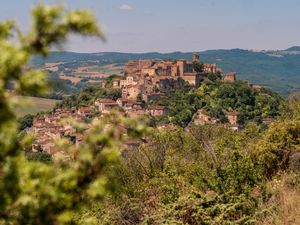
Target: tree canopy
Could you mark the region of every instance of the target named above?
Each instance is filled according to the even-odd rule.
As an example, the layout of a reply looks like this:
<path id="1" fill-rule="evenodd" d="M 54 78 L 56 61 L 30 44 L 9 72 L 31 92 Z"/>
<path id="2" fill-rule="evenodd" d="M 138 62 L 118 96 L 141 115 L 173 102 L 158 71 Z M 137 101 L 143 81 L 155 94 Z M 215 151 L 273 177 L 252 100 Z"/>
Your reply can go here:
<path id="1" fill-rule="evenodd" d="M 284 103 L 283 99 L 277 94 L 268 89 L 263 89 L 260 91 L 256 91 L 247 84 L 247 82 L 239 81 L 231 83 L 223 82 L 219 80 L 211 81 L 212 80 L 208 80 L 201 82 L 200 87 L 196 89 L 190 89 L 189 91 L 181 90 L 171 90 L 167 94 L 167 98 L 159 101 L 158 104 L 168 105 L 170 111 L 169 120 L 175 124 L 185 127 L 190 123 L 194 114 L 198 109 L 202 109 L 210 116 L 220 120 L 222 122 L 227 122 L 226 113 L 229 112 L 235 111 L 240 113 L 239 119 L 241 124 L 246 124 L 251 121 L 261 123 L 264 118 L 280 116 L 281 110 Z"/>

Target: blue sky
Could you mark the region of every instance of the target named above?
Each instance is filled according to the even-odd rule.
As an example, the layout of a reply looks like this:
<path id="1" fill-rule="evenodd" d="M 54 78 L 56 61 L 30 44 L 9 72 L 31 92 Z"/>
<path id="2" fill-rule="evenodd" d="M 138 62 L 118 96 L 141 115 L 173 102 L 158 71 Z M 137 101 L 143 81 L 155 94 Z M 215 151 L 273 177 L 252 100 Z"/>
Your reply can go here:
<path id="1" fill-rule="evenodd" d="M 19 25 L 24 29 L 30 25 L 30 19 L 29 12 L 34 3 L 41 2 L 53 4 L 62 2 L 71 8 L 87 8 L 92 10 L 96 15 L 107 37 L 107 42 L 103 43 L 98 40 L 73 37 L 66 45 L 65 50 L 84 52 L 115 51 L 128 52 L 142 52 L 157 51 L 161 52 L 184 51 L 197 51 L 211 49 L 228 49 L 233 48 L 256 49 L 284 49 L 296 45 L 300 45 L 300 0 L 67 0 L 63 1 L 53 0 L 9 0 L 0 2 L 0 20 L 11 18 L 17 19 Z"/>

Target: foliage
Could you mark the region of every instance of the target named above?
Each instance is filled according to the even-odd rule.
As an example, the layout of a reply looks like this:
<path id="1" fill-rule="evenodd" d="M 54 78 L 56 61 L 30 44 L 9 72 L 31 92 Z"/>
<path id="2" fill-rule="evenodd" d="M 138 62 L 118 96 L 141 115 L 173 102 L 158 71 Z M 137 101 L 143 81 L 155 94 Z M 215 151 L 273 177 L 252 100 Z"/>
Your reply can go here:
<path id="1" fill-rule="evenodd" d="M 115 196 L 105 200 L 97 214 L 98 220 L 106 224 L 258 224 L 268 221 L 274 221 L 280 215 L 279 221 L 289 221 L 296 225 L 299 220 L 297 212 L 299 199 L 299 176 L 297 171 L 299 154 L 299 120 L 284 120 L 275 121 L 266 131 L 254 123 L 249 123 L 242 132 L 238 133 L 217 125 L 194 126 L 184 129 L 167 130 L 153 133 L 150 144 L 126 153 L 117 169 L 120 189 Z M 298 114 L 297 109 L 289 114 L 292 118 Z M 288 198 L 290 202 L 282 202 L 283 198 Z M 281 182 L 285 182 L 285 189 L 280 186 Z M 282 214 L 278 212 L 278 208 L 284 210 Z M 286 174 L 278 180 L 282 173 Z M 291 168 L 294 172 L 289 172 Z"/>
<path id="2" fill-rule="evenodd" d="M 69 108 L 74 107 L 87 106 L 93 104 L 96 99 L 99 98 L 107 98 L 111 99 L 116 100 L 121 97 L 121 89 L 104 88 L 96 86 L 90 86 L 82 90 L 77 94 L 70 97 L 65 98 L 64 100 L 57 105 L 57 107 L 62 108 L 64 107 Z"/>
<path id="3" fill-rule="evenodd" d="M 80 132 L 86 131 L 87 135 L 83 142 L 77 147 L 69 144 L 68 140 L 57 140 L 58 149 L 64 149 L 64 155 L 55 159 L 52 164 L 47 164 L 34 160 L 26 160 L 23 149 L 30 144 L 31 138 L 25 135 L 18 136 L 19 128 L 14 109 L 18 99 L 9 94 L 6 88 L 13 80 L 17 92 L 27 94 L 43 93 L 46 89 L 46 74 L 42 71 L 28 68 L 27 64 L 32 56 L 37 55 L 46 56 L 53 45 L 59 46 L 66 40 L 69 33 L 76 33 L 87 36 L 103 37 L 97 25 L 94 16 L 87 11 L 83 10 L 69 11 L 60 6 L 51 6 L 38 5 L 32 10 L 33 20 L 32 29 L 27 33 L 22 33 L 12 21 L 5 22 L 0 25 L 0 47 L 1 51 L 0 62 L 1 73 L 0 80 L 0 190 L 0 224 L 74 224 L 73 219 L 74 214 L 88 207 L 89 199 L 100 199 L 112 188 L 107 171 L 118 159 L 119 153 L 117 149 L 125 136 L 115 133 L 118 123 L 122 123 L 130 129 L 129 136 L 138 136 L 142 131 L 144 126 L 138 126 L 132 122 L 128 123 L 121 118 L 113 115 L 113 121 L 109 118 L 92 122 L 88 132 L 85 124 L 71 123 Z M 94 219 L 90 217 L 85 219 L 82 223 L 87 224 L 93 224 Z M 30 159 L 36 159 L 40 157 L 30 155 Z"/>
<path id="4" fill-rule="evenodd" d="M 198 89 L 192 89 L 187 92 L 179 90 L 171 91 L 168 94 L 168 100 L 160 100 L 159 103 L 169 106 L 170 112 L 170 121 L 177 125 L 184 127 L 188 125 L 197 109 L 203 109 L 210 116 L 218 119 L 222 122 L 227 122 L 226 113 L 234 111 L 239 112 L 239 122 L 242 124 L 246 124 L 251 121 L 261 123 L 264 118 L 279 116 L 284 102 L 282 98 L 277 94 L 267 89 L 264 89 L 258 92 L 249 87 L 246 82 L 241 81 L 230 83 L 223 82 L 217 79 L 215 80 L 202 82 Z"/>
<path id="5" fill-rule="evenodd" d="M 27 152 L 26 155 L 26 159 L 30 161 L 34 161 L 46 163 L 51 163 L 52 161 L 52 156 L 49 154 L 45 152 Z"/>
<path id="6" fill-rule="evenodd" d="M 269 167 L 263 155 L 258 157 L 261 153 L 260 146 L 272 132 L 276 137 L 268 139 L 269 143 L 276 142 L 283 134 L 282 141 L 290 131 L 284 128 L 277 136 L 273 129 L 264 131 L 254 124 L 249 124 L 243 132 L 238 133 L 217 125 L 196 126 L 190 127 L 188 131 L 180 128 L 171 131 L 169 130 L 153 133 L 150 143 L 132 151 L 128 151 L 121 160 L 121 164 L 117 166 L 119 188 L 114 196 L 105 200 L 101 205 L 94 202 L 90 211 L 85 213 L 85 217 L 92 212 L 97 215 L 98 223 L 109 224 L 259 224 L 267 218 L 275 218 L 277 207 L 282 207 L 277 194 L 279 190 L 274 190 L 275 185 L 269 186 L 270 182 L 276 181 L 276 173 L 270 176 L 264 172 Z M 295 189 L 299 183 L 296 176 L 290 173 L 290 192 L 297 196 Z M 288 171 L 288 168 L 281 167 L 280 156 L 273 162 L 274 166 L 278 168 L 276 172 Z M 286 126 L 293 128 L 292 123 Z M 297 216 L 296 211 L 293 216 Z"/>
<path id="7" fill-rule="evenodd" d="M 300 93 L 298 92 L 293 92 L 289 97 L 285 105 L 284 106 L 283 118 L 285 118 L 289 120 L 296 119 L 296 120 L 300 119 Z"/>
<path id="8" fill-rule="evenodd" d="M 34 117 L 34 116 L 29 114 L 27 115 L 26 115 L 18 120 L 20 128 L 20 132 L 21 131 L 32 126 L 33 121 Z"/>
<path id="9" fill-rule="evenodd" d="M 283 170 L 287 169 L 289 165 L 290 157 L 293 153 L 300 151 L 300 120 L 292 121 L 285 121 L 278 121 L 272 124 L 268 130 L 258 144 L 257 148 L 256 157 L 260 156 L 258 162 L 263 169 L 266 176 L 271 176 L 275 174 L 279 170 Z"/>
<path id="10" fill-rule="evenodd" d="M 154 138 L 155 142 L 149 147 L 145 147 L 137 150 L 133 153 L 127 153 L 118 170 L 122 171 L 119 175 L 121 191 L 115 200 L 106 202 L 106 210 L 102 210 L 99 214 L 99 221 L 108 216 L 113 224 L 131 223 L 129 221 L 137 221 L 130 224 L 205 224 L 236 223 L 243 224 L 252 220 L 259 200 L 251 198 L 250 193 L 257 183 L 259 170 L 254 169 L 251 163 L 246 163 L 248 160 L 238 146 L 240 143 L 235 144 L 236 140 L 243 138 L 243 135 L 232 139 L 232 132 L 223 128 L 207 127 L 203 129 L 196 127 L 189 133 L 180 130 L 176 130 L 172 132 L 156 134 Z M 135 209 L 141 209 L 132 214 L 124 217 L 124 213 L 130 212 Z M 128 202 L 131 204 L 126 212 L 122 210 Z M 213 149 L 210 143 L 211 137 L 217 148 Z M 114 215 L 109 214 L 111 209 L 117 210 Z M 216 135 L 220 135 L 226 140 L 220 140 Z M 239 149 L 231 152 L 233 146 Z M 241 142 L 246 144 L 246 139 Z"/>
<path id="11" fill-rule="evenodd" d="M 203 72 L 204 64 L 200 61 L 193 61 L 193 66 L 194 70 L 198 73 Z"/>

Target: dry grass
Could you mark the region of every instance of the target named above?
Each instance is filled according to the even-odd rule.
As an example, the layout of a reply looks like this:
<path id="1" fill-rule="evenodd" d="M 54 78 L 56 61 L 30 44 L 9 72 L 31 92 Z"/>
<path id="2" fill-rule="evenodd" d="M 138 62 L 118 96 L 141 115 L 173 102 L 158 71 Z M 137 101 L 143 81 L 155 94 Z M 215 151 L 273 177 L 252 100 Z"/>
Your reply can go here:
<path id="1" fill-rule="evenodd" d="M 294 175 L 292 174 L 284 174 L 280 180 L 273 180 L 270 185 L 276 195 L 277 210 L 275 210 L 259 224 L 262 225 L 300 225 L 300 190 L 290 185 L 290 181 Z"/>

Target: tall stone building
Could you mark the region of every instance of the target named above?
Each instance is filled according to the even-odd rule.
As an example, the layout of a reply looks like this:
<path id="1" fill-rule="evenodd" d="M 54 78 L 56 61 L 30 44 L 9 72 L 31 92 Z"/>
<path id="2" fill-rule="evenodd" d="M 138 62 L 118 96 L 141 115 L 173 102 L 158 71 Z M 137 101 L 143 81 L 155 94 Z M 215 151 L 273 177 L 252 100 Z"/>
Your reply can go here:
<path id="1" fill-rule="evenodd" d="M 192 60 L 194 62 L 200 62 L 200 58 L 199 54 L 195 53 L 193 53 Z"/>

